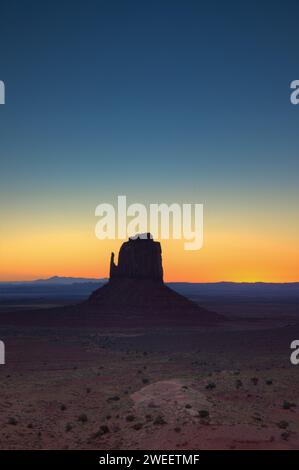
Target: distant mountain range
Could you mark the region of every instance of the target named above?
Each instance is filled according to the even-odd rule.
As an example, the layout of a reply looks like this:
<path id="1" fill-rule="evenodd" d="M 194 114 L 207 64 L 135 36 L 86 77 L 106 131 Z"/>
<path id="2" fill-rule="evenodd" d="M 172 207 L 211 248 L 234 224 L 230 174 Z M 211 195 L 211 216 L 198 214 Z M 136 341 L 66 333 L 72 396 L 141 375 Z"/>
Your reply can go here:
<path id="1" fill-rule="evenodd" d="M 107 281 L 107 278 L 100 279 L 92 278 L 70 277 L 53 276 L 45 279 L 40 279 L 29 281 L 16 281 L 0 282 L 0 287 L 6 285 L 14 286 L 25 285 L 29 286 L 30 285 L 70 285 L 80 283 L 93 283 L 97 284 L 102 283 Z"/>
<path id="2" fill-rule="evenodd" d="M 250 283 L 244 282 L 240 283 L 232 282 L 202 283 L 190 283 L 178 282 L 168 284 L 171 288 L 194 300 L 200 299 L 203 301 L 217 300 L 219 299 L 224 300 L 228 299 L 238 301 L 264 301 L 279 301 L 277 300 L 290 301 L 299 300 L 299 282 L 287 283 L 266 283 L 260 282 Z"/>
<path id="3" fill-rule="evenodd" d="M 0 304 L 23 302 L 36 301 L 44 302 L 49 300 L 52 301 L 56 299 L 65 303 L 70 303 L 82 300 L 89 296 L 93 291 L 105 283 L 107 279 L 82 278 L 76 277 L 64 277 L 54 276 L 47 279 L 41 279 L 29 281 L 0 282 Z"/>
<path id="4" fill-rule="evenodd" d="M 229 289 L 235 286 L 240 286 L 244 289 L 254 287 L 260 289 L 270 287 L 274 288 L 279 287 L 287 289 L 295 287 L 299 287 L 299 282 L 279 283 L 253 282 L 239 282 L 222 281 L 218 282 L 203 283 L 177 282 L 173 282 L 165 283 L 171 286 L 189 286 L 189 288 L 193 288 L 195 286 L 202 286 L 206 288 L 210 287 L 211 288 L 217 286 L 223 289 Z M 96 283 L 107 282 L 109 278 L 90 278 L 74 277 L 70 277 L 58 276 L 56 275 L 52 277 L 26 281 L 0 281 L 0 286 L 5 284 L 8 285 L 18 285 L 22 284 L 26 285 L 31 284 L 49 284 L 66 285 L 77 283 L 89 283 L 91 282 Z"/>
<path id="5" fill-rule="evenodd" d="M 228 299 L 233 299 L 237 301 L 275 300 L 293 301 L 299 299 L 299 282 L 289 283 L 262 283 L 264 282 L 250 283 L 221 282 L 213 283 L 200 283 L 172 282 L 167 284 L 170 288 L 187 297 L 197 301 Z M 60 297 L 75 298 L 88 296 L 97 288 L 107 282 L 107 278 L 89 278 L 53 276 L 47 279 L 40 279 L 28 281 L 0 282 L 0 300 L 21 296 L 25 298 L 34 297 Z"/>

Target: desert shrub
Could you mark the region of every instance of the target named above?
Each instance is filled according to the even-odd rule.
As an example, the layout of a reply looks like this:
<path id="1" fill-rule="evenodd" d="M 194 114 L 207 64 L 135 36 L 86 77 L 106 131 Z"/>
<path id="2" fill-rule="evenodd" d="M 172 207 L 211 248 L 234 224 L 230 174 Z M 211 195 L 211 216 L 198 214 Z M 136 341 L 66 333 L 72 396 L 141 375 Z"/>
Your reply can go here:
<path id="1" fill-rule="evenodd" d="M 199 410 L 199 417 L 202 418 L 208 418 L 209 416 L 209 411 L 207 410 Z"/>
<path id="2" fill-rule="evenodd" d="M 71 431 L 73 427 L 71 423 L 67 423 L 65 427 L 65 431 L 68 432 L 70 432 Z"/>
<path id="3" fill-rule="evenodd" d="M 135 416 L 133 415 L 129 415 L 127 416 L 126 417 L 126 421 L 131 422 L 135 420 Z"/>
<path id="4" fill-rule="evenodd" d="M 206 389 L 209 390 L 211 390 L 215 388 L 216 388 L 216 384 L 214 382 L 210 382 L 206 385 Z"/>
<path id="5" fill-rule="evenodd" d="M 119 401 L 120 399 L 120 397 L 118 396 L 111 396 L 113 397 L 109 397 L 107 400 L 108 402 L 115 401 Z"/>
<path id="6" fill-rule="evenodd" d="M 139 430 L 143 427 L 142 423 L 137 423 L 133 425 L 133 429 L 135 430 Z"/>
<path id="7" fill-rule="evenodd" d="M 278 421 L 277 426 L 282 429 L 286 429 L 289 425 L 289 423 L 287 421 L 283 420 L 279 422 Z"/>
<path id="8" fill-rule="evenodd" d="M 235 385 L 237 389 L 241 388 L 243 385 L 242 381 L 239 379 L 237 381 L 236 379 Z"/>
<path id="9" fill-rule="evenodd" d="M 88 418 L 86 414 L 83 413 L 78 416 L 78 421 L 82 423 L 86 423 L 88 420 Z"/>
<path id="10" fill-rule="evenodd" d="M 106 434 L 110 432 L 109 427 L 106 425 L 101 425 L 99 430 L 102 435 L 105 434 Z"/>
<path id="11" fill-rule="evenodd" d="M 259 413 L 257 413 L 252 417 L 256 420 L 255 421 L 261 422 L 262 420 L 262 418 Z"/>
<path id="12" fill-rule="evenodd" d="M 8 422 L 8 424 L 13 425 L 17 425 L 18 423 L 17 419 L 14 417 L 9 417 Z"/>
<path id="13" fill-rule="evenodd" d="M 287 401 L 288 400 L 284 400 L 283 405 L 282 404 L 283 409 L 287 410 L 292 408 L 297 406 L 295 405 L 297 404 Z"/>
<path id="14" fill-rule="evenodd" d="M 105 434 L 109 433 L 110 431 L 109 427 L 106 425 L 101 425 L 98 431 L 94 433 L 91 437 L 94 439 L 100 437 Z"/>
<path id="15" fill-rule="evenodd" d="M 158 415 L 153 422 L 154 425 L 163 425 L 167 424 L 165 420 L 162 415 Z"/>

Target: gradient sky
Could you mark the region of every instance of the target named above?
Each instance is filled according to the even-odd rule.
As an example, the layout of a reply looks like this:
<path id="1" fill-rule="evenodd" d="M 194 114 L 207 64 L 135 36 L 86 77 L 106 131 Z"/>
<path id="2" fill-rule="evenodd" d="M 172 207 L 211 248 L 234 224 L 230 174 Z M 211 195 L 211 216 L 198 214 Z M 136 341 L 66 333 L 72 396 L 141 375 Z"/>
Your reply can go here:
<path id="1" fill-rule="evenodd" d="M 298 182 L 299 107 L 290 104 L 290 82 L 299 78 L 298 46 L 299 42 L 299 1 L 226 1 L 205 2 L 188 0 L 132 1 L 11 1 L 1 1 L 0 24 L 0 78 L 6 84 L 6 104 L 0 107 L 0 280 L 30 279 L 55 275 L 90 276 L 101 277 L 107 275 L 110 249 L 117 250 L 121 242 L 101 242 L 95 238 L 95 207 L 102 202 L 116 203 L 117 194 L 125 194 L 130 202 L 192 202 L 205 203 L 205 247 L 197 252 L 185 252 L 181 242 L 163 243 L 165 279 L 170 280 L 203 281 L 299 281 L 298 270 L 299 259 Z"/>

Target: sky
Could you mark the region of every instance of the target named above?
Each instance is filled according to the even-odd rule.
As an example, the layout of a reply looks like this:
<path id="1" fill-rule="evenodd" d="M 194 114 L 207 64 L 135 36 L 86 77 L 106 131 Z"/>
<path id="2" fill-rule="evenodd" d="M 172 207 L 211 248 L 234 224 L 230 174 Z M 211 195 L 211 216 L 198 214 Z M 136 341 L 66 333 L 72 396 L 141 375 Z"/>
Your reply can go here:
<path id="1" fill-rule="evenodd" d="M 26 280 L 55 275 L 98 277 L 107 277 L 110 251 L 118 251 L 122 241 L 100 241 L 95 236 L 95 207 L 102 202 L 116 203 L 118 195 L 126 195 L 129 202 L 152 203 L 204 203 L 204 247 L 198 251 L 184 251 L 182 241 L 162 241 L 165 280 L 194 282 L 239 281 L 290 282 L 299 280 L 298 162 L 299 106 L 290 104 L 290 82 L 299 78 L 298 45 L 299 36 L 298 23 L 299 5 L 297 1 L 221 1 L 207 2 L 187 0 L 120 1 L 48 1 L 1 1 L 0 30 L 0 78 L 6 86 L 6 104 L 0 106 L 0 280 Z"/>

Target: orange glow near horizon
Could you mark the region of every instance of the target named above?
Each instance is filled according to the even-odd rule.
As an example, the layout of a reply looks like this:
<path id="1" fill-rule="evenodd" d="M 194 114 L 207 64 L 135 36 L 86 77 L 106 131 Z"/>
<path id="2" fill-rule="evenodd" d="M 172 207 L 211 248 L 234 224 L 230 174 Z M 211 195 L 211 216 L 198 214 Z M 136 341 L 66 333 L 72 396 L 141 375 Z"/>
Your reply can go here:
<path id="1" fill-rule="evenodd" d="M 299 249 L 296 243 L 277 236 L 270 240 L 266 233 L 248 233 L 244 231 L 235 232 L 205 232 L 205 239 L 203 248 L 198 251 L 184 251 L 183 241 L 161 241 L 165 281 L 206 282 L 230 281 L 241 282 L 295 282 L 299 281 L 298 270 Z M 65 230 L 39 233 L 10 236 L 1 239 L 0 250 L 1 263 L 0 281 L 30 280 L 54 276 L 89 277 L 101 278 L 108 276 L 110 254 L 113 250 L 117 256 L 122 241 L 99 241 L 92 232 L 81 231 L 75 232 Z"/>

